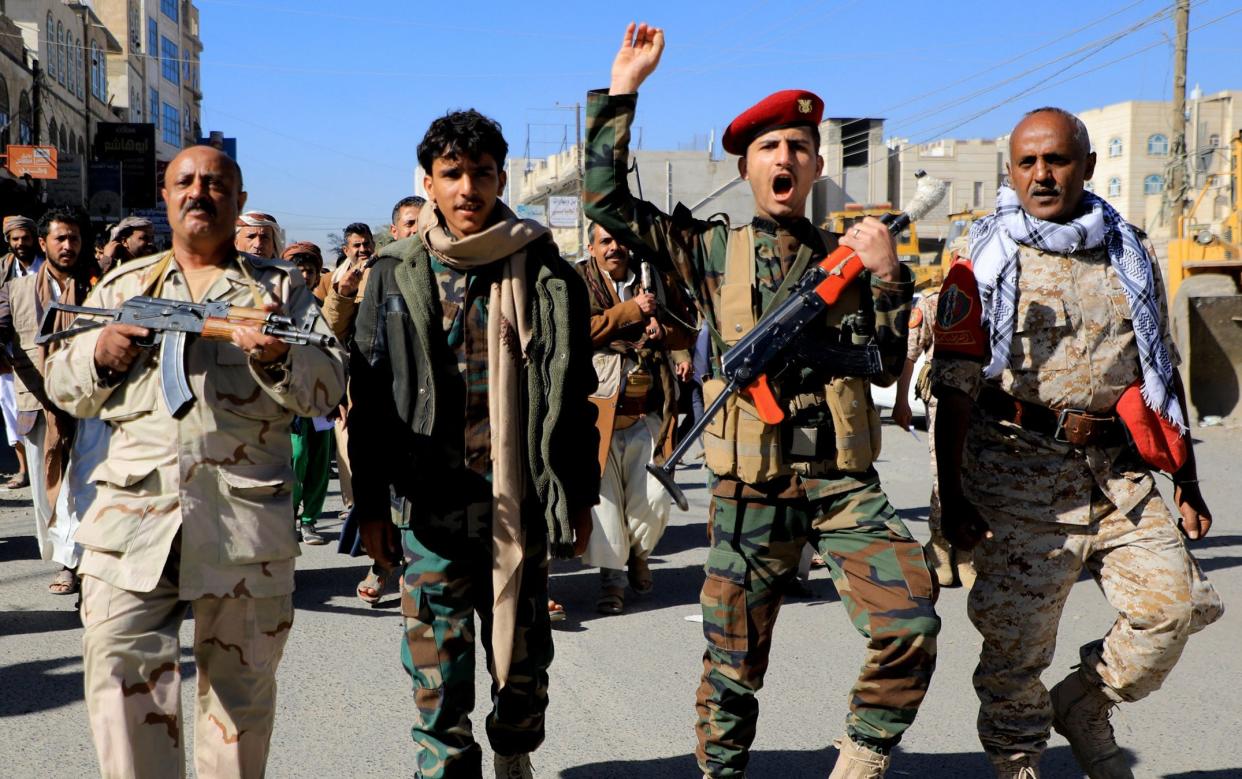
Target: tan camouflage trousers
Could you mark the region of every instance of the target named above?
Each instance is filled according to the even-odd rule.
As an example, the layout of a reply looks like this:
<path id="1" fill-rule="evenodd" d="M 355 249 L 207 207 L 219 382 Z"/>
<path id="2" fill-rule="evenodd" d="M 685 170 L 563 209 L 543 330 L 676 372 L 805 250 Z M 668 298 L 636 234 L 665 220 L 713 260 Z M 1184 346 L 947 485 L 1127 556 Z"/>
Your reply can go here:
<path id="1" fill-rule="evenodd" d="M 86 701 L 101 774 L 105 778 L 185 776 L 184 721 L 180 707 L 180 661 L 179 628 L 189 608 L 193 607 L 197 694 L 194 737 L 197 777 L 263 777 L 275 715 L 276 672 L 293 618 L 292 595 L 263 598 L 204 598 L 189 602 L 179 600 L 173 562 L 152 593 L 126 591 L 91 576 L 82 577 Z"/>
<path id="2" fill-rule="evenodd" d="M 977 578 L 968 600 L 969 617 L 985 639 L 973 680 L 980 703 L 978 727 L 981 742 L 993 761 L 1024 754 L 1038 757 L 1045 749 L 1052 719 L 1051 697 L 1040 677 L 1052 660 L 1060 618 L 1067 596 L 1083 568 L 1087 568 L 1119 616 L 1103 639 L 1080 648 L 1083 666 L 1104 685 L 1105 692 L 1116 701 L 1137 701 L 1159 688 L 1180 657 L 1189 635 L 1216 620 L 1223 611 L 1219 597 L 1189 554 L 1171 514 L 1155 491 L 1126 515 L 1113 510 L 1091 526 L 1079 526 L 1027 520 L 1016 514 L 990 508 L 985 516 L 995 536 L 974 549 Z"/>

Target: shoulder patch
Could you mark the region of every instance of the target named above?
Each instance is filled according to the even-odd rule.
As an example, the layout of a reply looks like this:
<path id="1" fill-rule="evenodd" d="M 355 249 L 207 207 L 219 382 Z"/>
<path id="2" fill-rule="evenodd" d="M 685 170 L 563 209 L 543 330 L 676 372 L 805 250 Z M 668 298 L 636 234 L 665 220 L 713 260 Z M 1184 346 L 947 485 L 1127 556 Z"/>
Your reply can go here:
<path id="1" fill-rule="evenodd" d="M 921 326 L 924 319 L 922 308 L 915 307 L 910 312 L 908 324 L 908 328 L 912 330 Z"/>
<path id="2" fill-rule="evenodd" d="M 939 298 L 933 331 L 934 356 L 980 360 L 986 355 L 987 348 L 982 326 L 982 314 L 977 285 L 971 263 L 967 261 L 959 261 L 952 266 L 944 282 Z"/>

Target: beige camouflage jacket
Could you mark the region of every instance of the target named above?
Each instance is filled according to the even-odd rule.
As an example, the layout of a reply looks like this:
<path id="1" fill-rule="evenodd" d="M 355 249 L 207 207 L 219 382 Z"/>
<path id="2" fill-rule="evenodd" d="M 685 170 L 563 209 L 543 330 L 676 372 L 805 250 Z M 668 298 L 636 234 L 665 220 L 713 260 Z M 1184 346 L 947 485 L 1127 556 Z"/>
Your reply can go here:
<path id="1" fill-rule="evenodd" d="M 1072 408 L 1110 415 L 1122 393 L 1140 377 L 1138 350 L 1125 291 L 1103 248 L 1065 256 L 1020 245 L 1016 323 L 1009 364 L 994 385 L 1020 400 L 1053 409 Z M 1087 447 L 1080 449 L 1006 423 L 989 422 L 976 413 L 972 418 L 963 464 L 963 480 L 968 496 L 980 507 L 1006 511 L 1025 518 L 1085 526 L 1113 508 L 1126 513 L 1149 494 L 1155 485 L 1148 467 L 1126 447 Z M 938 351 L 933 361 L 932 386 L 948 386 L 976 398 L 984 385 L 983 362 L 946 357 Z M 1180 361 L 1165 316 L 1159 325 L 1174 366 Z M 1167 311 L 1159 265 L 1153 262 L 1155 293 L 1160 311 Z M 946 326 L 945 294 L 942 290 L 937 327 Z M 1153 247 L 1147 242 L 1148 255 L 1156 257 Z M 964 250 L 958 258 L 969 259 Z"/>
<path id="2" fill-rule="evenodd" d="M 100 490 L 75 537 L 85 550 L 79 571 L 132 591 L 149 591 L 157 584 L 171 551 L 179 554 L 181 600 L 212 596 L 275 596 L 293 590 L 293 559 L 300 553 L 293 529 L 290 424 L 293 416 L 325 416 L 344 393 L 345 363 L 341 349 L 292 345 L 286 366 L 271 373 L 250 362 L 246 354 L 231 344 L 189 338 L 184 356 L 189 385 L 196 399 L 180 421 L 171 417 L 161 395 L 158 349 L 146 350 L 116 387 L 101 381 L 93 357 L 100 331 L 81 334 L 47 360 L 46 382 L 50 400 L 78 418 L 99 417 L 111 426 L 110 453 L 91 475 Z M 300 274 L 288 263 L 240 254 L 230 261 L 204 297 L 248 307 L 276 301 L 299 322 L 311 316 L 319 333 L 329 333 Z M 105 276 L 89 296 L 85 305 L 115 308 L 131 296 L 146 294 L 188 302 L 190 292 L 175 262 L 164 263 L 165 253 L 130 262 Z"/>

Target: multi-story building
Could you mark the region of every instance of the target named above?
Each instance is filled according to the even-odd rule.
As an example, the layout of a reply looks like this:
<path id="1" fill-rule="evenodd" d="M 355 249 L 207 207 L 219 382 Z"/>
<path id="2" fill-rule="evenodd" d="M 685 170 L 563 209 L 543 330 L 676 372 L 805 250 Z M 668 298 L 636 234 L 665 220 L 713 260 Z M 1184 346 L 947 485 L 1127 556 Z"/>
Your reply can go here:
<path id="1" fill-rule="evenodd" d="M 102 23 L 91 2 L 57 2 L 53 0 L 7 0 L 4 10 L 21 30 L 24 46 L 32 55 L 32 140 L 34 144 L 54 146 L 58 151 L 59 178 L 48 184 L 49 200 L 75 204 L 82 202 L 86 192 L 85 166 L 89 142 L 99 122 L 117 121 L 109 102 L 107 55 L 121 51 L 120 43 Z"/>
<path id="2" fill-rule="evenodd" d="M 1103 107 L 1084 110 L 1077 114 L 1087 127 L 1097 159 L 1093 178 L 1086 187 L 1109 201 L 1128 221 L 1151 233 L 1163 227 L 1159 208 L 1174 159 L 1170 153 L 1174 133 L 1169 101 L 1127 101 Z"/>
<path id="3" fill-rule="evenodd" d="M 199 84 L 199 57 L 203 48 L 199 39 L 198 12 L 190 0 L 139 0 L 141 23 L 145 28 L 145 71 L 143 75 L 147 92 L 147 120 L 156 125 L 157 158 L 168 161 L 185 145 L 194 143 L 201 135 L 201 95 Z M 128 2 L 128 0 L 104 0 L 108 2 Z"/>
<path id="4" fill-rule="evenodd" d="M 748 184 L 740 177 L 736 155 L 716 155 L 714 143 L 708 142 L 711 148 L 689 151 L 631 150 L 633 169 L 629 177 L 630 190 L 669 213 L 681 202 L 699 219 L 722 213 L 734 224 L 743 224 L 754 216 L 754 204 Z M 824 176 L 814 184 L 807 206 L 807 217 L 821 224 L 830 211 L 841 209 L 846 202 L 877 202 L 887 197 L 888 156 L 882 140 L 883 126 L 881 119 L 828 118 L 820 124 L 820 153 L 825 159 Z M 579 176 L 577 145 L 547 158 L 511 158 L 507 162 L 508 189 L 504 196 L 510 204 L 545 208 L 554 196 L 578 196 Z M 565 255 L 577 255 L 584 251 L 578 240 L 579 226 L 552 228 L 554 238 Z M 416 172 L 416 190 L 421 191 L 422 170 Z"/>
<path id="5" fill-rule="evenodd" d="M 948 189 L 942 202 L 919 221 L 918 232 L 920 239 L 944 240 L 949 224 L 948 215 L 959 211 L 994 208 L 997 189 L 1004 176 L 1008 157 L 1008 137 L 998 139 L 940 140 L 923 144 L 911 144 L 904 139 L 891 139 L 888 144 L 892 157 L 889 169 L 889 199 L 898 209 L 910 200 L 916 188 L 915 172 L 921 170 L 948 183 Z"/>

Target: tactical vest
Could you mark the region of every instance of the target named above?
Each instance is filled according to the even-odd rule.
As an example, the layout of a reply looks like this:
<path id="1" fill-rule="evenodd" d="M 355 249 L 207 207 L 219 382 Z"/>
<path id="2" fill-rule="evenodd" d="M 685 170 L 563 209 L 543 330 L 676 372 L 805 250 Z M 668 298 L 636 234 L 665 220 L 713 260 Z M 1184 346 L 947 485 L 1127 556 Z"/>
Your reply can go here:
<path id="1" fill-rule="evenodd" d="M 731 477 L 753 484 L 796 473 L 808 478 L 836 473 L 866 471 L 879 455 L 881 440 L 880 418 L 870 395 L 868 380 L 861 377 L 830 377 L 820 391 L 804 392 L 790 398 L 778 397 L 788 416 L 780 425 L 769 425 L 761 420 L 753 404 L 736 392 L 703 432 L 706 465 L 719 477 Z M 717 312 L 721 350 L 733 346 L 763 319 L 757 310 L 755 241 L 754 228 L 750 224 L 729 231 L 726 252 L 726 263 Z M 840 326 L 844 318 L 870 302 L 869 291 L 863 282 L 850 285 L 837 303 L 825 313 L 827 326 Z M 797 427 L 788 420 L 791 413 L 826 404 L 832 420 L 831 430 Z M 793 284 L 810 267 L 810 250 L 804 246 L 781 289 Z M 724 379 L 712 378 L 703 383 L 704 405 L 710 405 L 726 387 Z M 824 434 L 831 434 L 833 446 L 827 453 L 817 440 Z M 826 245 L 831 246 L 828 233 L 820 231 Z"/>

